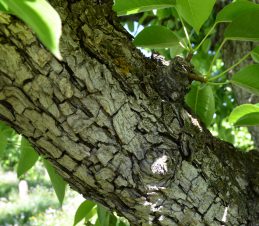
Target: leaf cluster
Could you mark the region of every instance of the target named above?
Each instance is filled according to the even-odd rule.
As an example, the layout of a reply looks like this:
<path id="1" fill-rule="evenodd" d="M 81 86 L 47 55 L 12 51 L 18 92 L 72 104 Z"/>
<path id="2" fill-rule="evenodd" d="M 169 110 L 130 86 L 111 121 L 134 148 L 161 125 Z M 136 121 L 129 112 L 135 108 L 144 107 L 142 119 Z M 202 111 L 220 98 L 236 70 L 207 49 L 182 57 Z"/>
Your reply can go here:
<path id="1" fill-rule="evenodd" d="M 231 84 L 239 86 L 256 95 L 259 95 L 259 65 L 257 64 L 259 59 L 259 46 L 247 53 L 232 66 L 219 73 L 217 66 L 221 49 L 226 42 L 235 40 L 242 41 L 259 41 L 259 29 L 257 21 L 259 21 L 259 5 L 245 0 L 236 1 L 228 5 L 215 15 L 215 19 L 210 17 L 213 13 L 213 7 L 217 1 L 213 0 L 181 0 L 171 1 L 165 0 L 157 1 L 153 0 L 143 1 L 131 1 L 127 3 L 123 0 L 115 0 L 114 10 L 120 15 L 129 15 L 135 13 L 146 12 L 150 12 L 158 14 L 165 14 L 159 19 L 150 21 L 149 26 L 145 27 L 134 39 L 134 45 L 144 48 L 155 49 L 169 58 L 178 54 L 186 57 L 195 54 L 191 62 L 196 66 L 198 73 L 206 78 L 204 83 L 197 82 L 193 82 L 191 89 L 185 99 L 187 104 L 200 119 L 208 126 L 212 123 L 216 110 L 215 101 L 217 90 L 224 86 Z M 215 52 L 212 48 L 212 36 L 216 26 L 221 23 L 226 23 L 227 26 L 224 32 L 224 38 L 221 43 L 217 43 L 218 47 Z M 227 73 L 242 62 L 249 57 L 253 57 L 255 64 L 242 68 L 229 79 L 225 78 Z M 258 125 L 257 114 L 249 114 L 249 124 L 246 120 L 242 120 L 237 123 L 232 120 L 231 122 L 239 126 Z M 173 22 L 165 24 L 159 24 L 163 19 L 174 17 Z M 176 21 L 180 21 L 182 26 L 177 28 Z M 204 33 L 203 38 L 199 40 L 199 33 Z M 169 50 L 170 54 L 169 57 L 165 50 Z M 237 114 L 237 111 L 233 111 L 232 114 Z M 171 7 L 169 11 L 167 7 Z M 244 104 L 244 108 L 248 107 Z M 161 12 L 163 8 L 164 13 Z"/>
<path id="2" fill-rule="evenodd" d="M 138 13 L 142 13 L 137 25 L 145 24 L 144 28 L 135 38 L 133 42 L 138 47 L 153 49 L 157 50 L 168 59 L 180 55 L 191 61 L 196 68 L 199 76 L 204 76 L 204 82 L 194 81 L 190 88 L 190 92 L 185 96 L 186 103 L 193 111 L 209 127 L 215 117 L 215 113 L 228 114 L 230 110 L 222 111 L 215 105 L 222 99 L 232 107 L 232 98 L 225 88 L 231 84 L 239 86 L 254 94 L 259 96 L 259 46 L 247 53 L 229 68 L 222 71 L 220 52 L 226 42 L 235 40 L 244 41 L 259 41 L 259 5 L 243 0 L 232 2 L 215 15 L 213 11 L 215 0 L 115 0 L 114 9 L 120 17 Z M 33 29 L 39 39 L 58 59 L 62 60 L 59 48 L 59 42 L 61 34 L 61 23 L 60 16 L 46 0 L 0 0 L 0 11 L 17 16 Z M 90 201 L 85 201 L 79 207 L 75 216 L 74 225 L 84 219 L 89 225 L 128 225 L 122 219 L 113 214 L 108 213 L 105 208 Z M 230 114 L 229 121 L 238 126 L 244 126 L 259 125 L 259 104 L 246 104 L 236 107 Z M 40 159 L 38 155 L 25 138 L 21 138 L 18 144 L 21 153 L 17 169 L 17 173 L 20 178 Z M 61 205 L 65 194 L 66 182 L 56 173 L 54 168 L 45 160 L 43 161 Z M 6 149 L 9 138 L 13 136 L 13 132 L 1 123 L 0 128 L 0 154 Z M 226 23 L 227 27 L 224 32 L 223 42 L 214 44 L 212 38 L 219 23 Z M 226 74 L 249 57 L 253 58 L 255 64 L 242 68 L 228 80 Z M 127 24 L 130 29 L 134 31 L 134 23 L 128 20 Z M 221 94 L 217 95 L 220 89 Z"/>

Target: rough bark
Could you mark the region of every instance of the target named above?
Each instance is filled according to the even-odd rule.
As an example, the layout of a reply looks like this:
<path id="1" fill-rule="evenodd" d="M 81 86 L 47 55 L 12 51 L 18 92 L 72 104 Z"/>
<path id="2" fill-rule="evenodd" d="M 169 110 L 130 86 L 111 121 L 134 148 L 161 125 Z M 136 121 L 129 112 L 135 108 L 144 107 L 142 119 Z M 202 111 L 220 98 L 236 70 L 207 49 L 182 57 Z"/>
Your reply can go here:
<path id="1" fill-rule="evenodd" d="M 163 66 L 158 62 L 144 58 L 141 54 L 131 43 L 131 38 L 121 27 L 112 13 L 110 1 L 99 4 L 89 0 L 71 1 L 53 0 L 51 2 L 61 15 L 63 23 L 63 33 L 61 43 L 61 50 L 64 61 L 59 63 L 41 46 L 29 29 L 13 17 L 0 14 L 0 118 L 28 138 L 38 152 L 51 161 L 60 174 L 72 187 L 87 198 L 97 201 L 124 216 L 134 225 L 216 225 L 223 224 L 225 212 L 227 212 L 227 225 L 257 225 L 259 218 L 258 194 L 259 190 L 258 165 L 259 156 L 255 153 L 244 154 L 236 151 L 234 147 L 213 137 L 185 108 L 182 102 L 186 79 L 180 80 L 184 73 L 173 64 L 169 67 Z M 171 96 L 165 102 L 166 89 L 154 86 L 153 80 L 163 85 L 167 75 L 172 83 L 171 73 L 176 77 Z"/>

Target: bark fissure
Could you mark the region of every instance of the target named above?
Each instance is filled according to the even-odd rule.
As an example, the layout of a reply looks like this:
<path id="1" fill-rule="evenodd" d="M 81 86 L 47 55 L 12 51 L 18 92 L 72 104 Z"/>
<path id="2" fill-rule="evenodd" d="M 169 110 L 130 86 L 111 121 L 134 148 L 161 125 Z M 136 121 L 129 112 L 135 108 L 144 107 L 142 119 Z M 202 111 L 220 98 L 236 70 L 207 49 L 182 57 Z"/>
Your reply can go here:
<path id="1" fill-rule="evenodd" d="M 164 82 L 167 76 L 182 71 L 170 65 L 169 69 L 157 62 L 144 58 L 138 50 L 129 43 L 130 39 L 116 22 L 110 23 L 114 16 L 105 4 L 96 5 L 89 1 L 80 1 L 65 3 L 60 0 L 52 0 L 53 4 L 60 13 L 63 20 L 63 35 L 61 41 L 61 51 L 65 62 L 58 62 L 39 44 L 29 30 L 21 23 L 6 15 L 1 15 L 0 34 L 5 38 L 0 38 L 0 117 L 29 139 L 38 152 L 50 160 L 63 178 L 76 190 L 86 197 L 97 201 L 127 217 L 132 225 L 216 225 L 221 222 L 225 207 L 229 205 L 228 225 L 247 225 L 249 221 L 253 224 L 259 211 L 257 207 L 247 210 L 248 206 L 247 199 L 257 198 L 257 193 L 250 195 L 249 184 L 256 190 L 258 183 L 255 165 L 257 161 L 251 154 L 244 155 L 235 151 L 231 145 L 217 140 L 183 107 L 182 96 L 186 91 L 185 85 L 190 83 L 186 77 L 178 81 L 171 87 L 173 95 L 165 93 L 158 94 L 159 90 L 153 83 L 157 76 Z M 4 42 L 12 36 L 9 43 Z M 170 76 L 170 83 L 174 83 Z"/>

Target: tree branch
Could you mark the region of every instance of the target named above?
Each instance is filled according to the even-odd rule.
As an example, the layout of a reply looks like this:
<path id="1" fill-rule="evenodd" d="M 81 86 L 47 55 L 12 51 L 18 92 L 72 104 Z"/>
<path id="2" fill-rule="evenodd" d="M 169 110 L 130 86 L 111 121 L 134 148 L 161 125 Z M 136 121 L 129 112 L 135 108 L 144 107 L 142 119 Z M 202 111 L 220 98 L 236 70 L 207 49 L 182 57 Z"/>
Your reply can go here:
<path id="1" fill-rule="evenodd" d="M 60 13 L 63 21 L 63 33 L 61 43 L 61 52 L 65 62 L 57 62 L 39 43 L 28 28 L 14 18 L 6 15 L 1 15 L 0 28 L 0 118 L 28 138 L 38 152 L 51 161 L 63 178 L 76 190 L 88 198 L 99 202 L 128 218 L 132 225 L 217 225 L 221 222 L 226 207 L 228 206 L 228 225 L 245 225 L 258 221 L 257 192 L 257 171 L 258 160 L 251 153 L 245 154 L 235 151 L 234 147 L 213 137 L 184 107 L 182 101 L 163 101 L 158 92 L 152 85 L 152 78 L 168 75 L 168 69 L 158 62 L 147 59 L 132 45 L 130 38 L 119 24 L 114 15 L 105 4 L 100 5 L 84 0 L 73 3 L 53 0 L 52 3 Z M 185 84 L 182 80 L 182 89 L 174 91 L 181 95 Z"/>

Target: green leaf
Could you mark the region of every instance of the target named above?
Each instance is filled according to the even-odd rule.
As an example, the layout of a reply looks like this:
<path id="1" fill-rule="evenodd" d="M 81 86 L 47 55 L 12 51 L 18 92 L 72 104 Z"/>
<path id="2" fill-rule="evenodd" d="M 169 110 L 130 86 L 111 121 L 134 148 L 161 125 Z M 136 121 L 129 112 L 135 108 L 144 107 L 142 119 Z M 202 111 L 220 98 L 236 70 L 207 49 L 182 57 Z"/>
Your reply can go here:
<path id="1" fill-rule="evenodd" d="M 5 150 L 7 146 L 8 142 L 8 141 L 6 136 L 3 136 L 0 132 L 0 157 L 1 157 Z"/>
<path id="2" fill-rule="evenodd" d="M 194 83 L 191 88 L 190 92 L 186 95 L 185 100 L 188 106 L 192 109 L 194 113 L 198 115 L 200 119 L 204 122 L 206 126 L 209 126 L 213 118 L 213 117 L 215 110 L 215 102 L 212 88 L 211 86 L 207 86 L 201 87 L 198 83 Z"/>
<path id="3" fill-rule="evenodd" d="M 0 158 L 1 156 L 4 152 L 6 149 L 8 142 L 8 138 L 12 138 L 11 137 L 14 131 L 13 130 L 13 129 L 4 123 L 2 122 L 0 122 Z"/>
<path id="4" fill-rule="evenodd" d="M 232 110 L 231 114 L 229 116 L 229 122 L 234 123 L 236 123 L 239 119 L 248 114 L 252 113 L 259 112 L 259 104 L 244 104 L 239 106 L 238 106 Z"/>
<path id="5" fill-rule="evenodd" d="M 246 13 L 241 15 L 233 20 L 226 29 L 224 35 L 226 39 L 232 40 L 251 41 L 259 41 L 259 28 L 258 24 L 259 18 L 259 9 Z"/>
<path id="6" fill-rule="evenodd" d="M 9 13 L 9 9 L 7 5 L 6 5 L 4 1 L 0 1 L 0 12 L 3 11 L 1 12 Z"/>
<path id="7" fill-rule="evenodd" d="M 255 93 L 253 94 L 259 95 L 259 65 L 257 64 L 253 64 L 255 65 L 250 65 L 246 67 L 241 69 L 240 71 L 233 75 L 231 80 L 229 81 L 232 82 L 234 84 L 243 88 L 250 92 Z"/>
<path id="8" fill-rule="evenodd" d="M 172 31 L 165 27 L 156 25 L 157 26 L 152 26 L 144 28 L 135 38 L 135 39 L 133 43 L 137 46 L 147 48 L 169 48 L 174 46 L 179 45 L 179 40 L 178 38 Z"/>
<path id="9" fill-rule="evenodd" d="M 73 224 L 74 226 L 80 222 L 82 220 L 83 220 L 96 204 L 94 202 L 87 200 L 83 202 L 82 202 L 78 208 L 75 215 L 74 220 L 74 224 Z"/>
<path id="10" fill-rule="evenodd" d="M 122 221 L 120 221 L 118 225 L 119 226 L 129 226 L 129 224 L 127 224 Z"/>
<path id="11" fill-rule="evenodd" d="M 98 217 L 94 225 L 95 226 L 102 226 L 99 220 L 99 219 Z"/>
<path id="12" fill-rule="evenodd" d="M 235 124 L 237 126 L 254 126 L 259 125 L 259 112 L 255 112 L 242 116 L 244 117 L 239 118 Z"/>
<path id="13" fill-rule="evenodd" d="M 216 19 L 216 23 L 225 22 L 231 22 L 236 18 L 243 14 L 249 13 L 250 12 L 254 10 L 259 8 L 259 5 L 256 4 L 248 1 L 237 1 L 239 2 L 234 2 L 228 5 L 221 10 L 217 15 Z"/>
<path id="14" fill-rule="evenodd" d="M 178 45 L 175 46 L 170 48 L 170 56 L 172 60 L 176 55 L 178 55 L 182 53 L 184 49 L 183 50 L 182 46 Z"/>
<path id="15" fill-rule="evenodd" d="M 98 204 L 97 207 L 98 219 L 101 226 L 105 226 L 109 225 L 109 214 L 106 208 L 105 209 L 102 205 Z"/>
<path id="16" fill-rule="evenodd" d="M 97 209 L 97 205 L 93 208 L 92 209 L 87 215 L 85 218 L 85 222 L 91 222 L 93 224 L 98 221 Z"/>
<path id="17" fill-rule="evenodd" d="M 120 220 L 115 216 L 113 215 L 115 214 L 110 213 L 109 220 L 109 224 L 107 225 L 112 226 L 116 226 L 118 221 Z"/>
<path id="18" fill-rule="evenodd" d="M 218 137 L 221 139 L 230 143 L 234 143 L 235 139 L 235 136 L 231 133 L 233 132 L 233 128 L 226 128 L 223 126 L 219 126 L 218 131 Z"/>
<path id="19" fill-rule="evenodd" d="M 118 224 L 117 222 L 117 226 L 130 226 L 128 223 L 124 222 L 121 220 L 120 220 Z"/>
<path id="20" fill-rule="evenodd" d="M 135 26 L 134 21 L 127 21 L 127 23 L 126 23 L 128 28 L 130 32 L 134 32 L 135 28 Z"/>
<path id="21" fill-rule="evenodd" d="M 13 129 L 9 126 L 3 122 L 0 121 L 0 133 L 9 138 L 10 137 L 15 133 Z"/>
<path id="22" fill-rule="evenodd" d="M 259 46 L 256 47 L 252 50 L 251 55 L 253 59 L 256 63 L 259 63 Z"/>
<path id="23" fill-rule="evenodd" d="M 203 49 L 204 53 L 208 53 L 209 49 L 210 51 L 211 43 L 211 39 L 206 39 L 202 45 L 202 51 Z"/>
<path id="24" fill-rule="evenodd" d="M 49 176 L 53 187 L 56 194 L 60 203 L 61 206 L 62 204 L 64 199 L 65 193 L 66 183 L 60 175 L 56 173 L 55 169 L 53 168 L 47 160 L 43 159 L 43 161 L 44 165 L 47 170 Z"/>
<path id="25" fill-rule="evenodd" d="M 159 9 L 166 8 L 174 6 L 174 1 L 172 0 L 129 0 L 131 1 L 123 0 L 116 0 L 114 5 L 113 8 L 117 13 L 118 16 L 127 15 L 148 11 L 155 9 Z"/>
<path id="26" fill-rule="evenodd" d="M 176 0 L 176 7 L 178 12 L 183 19 L 189 24 L 193 27 L 197 34 L 199 31 L 201 27 L 208 18 L 210 15 L 212 10 L 215 3 L 215 0 Z"/>
<path id="27" fill-rule="evenodd" d="M 52 53 L 56 57 L 60 60 L 62 59 L 59 49 L 59 41 L 61 34 L 61 22 L 60 18 L 58 14 L 52 6 L 45 0 L 1 0 L 1 4 L 5 5 L 9 9 L 11 13 L 15 15 L 24 21 L 27 25 L 31 27 L 41 41 Z"/>
<path id="28" fill-rule="evenodd" d="M 24 174 L 35 165 L 36 161 L 37 161 L 39 156 L 38 154 L 30 144 L 24 137 L 22 137 L 20 149 L 21 150 L 21 154 L 19 160 L 17 169 L 17 173 L 18 177 L 19 177 Z"/>

